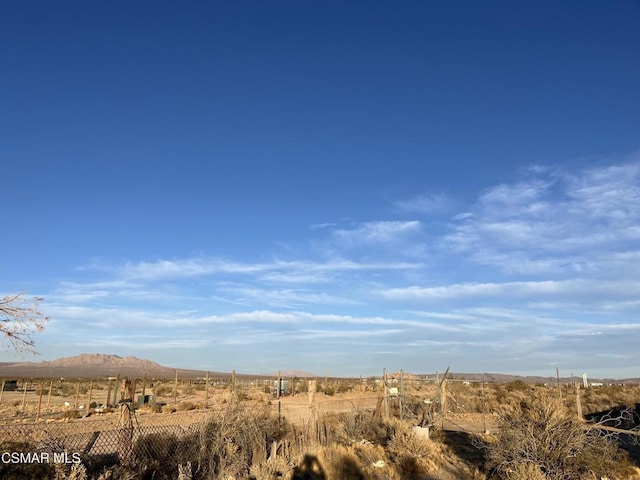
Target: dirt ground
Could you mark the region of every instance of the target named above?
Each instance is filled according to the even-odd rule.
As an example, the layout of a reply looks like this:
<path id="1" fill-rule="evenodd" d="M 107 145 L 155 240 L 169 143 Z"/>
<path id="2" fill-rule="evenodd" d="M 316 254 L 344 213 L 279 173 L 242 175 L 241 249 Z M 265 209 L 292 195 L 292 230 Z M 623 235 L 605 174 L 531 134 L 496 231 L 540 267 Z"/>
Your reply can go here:
<path id="1" fill-rule="evenodd" d="M 38 419 L 38 423 L 72 423 L 116 422 L 119 416 L 119 408 L 107 409 L 103 412 L 98 409 L 89 409 L 89 392 L 77 395 L 73 392 L 68 395 L 49 395 L 45 387 L 41 397 L 39 389 L 23 391 L 3 392 L 0 407 L 0 424 L 32 424 Z M 164 405 L 160 411 L 149 408 L 136 409 L 136 414 L 138 418 L 154 424 L 181 424 L 192 423 L 203 419 L 217 408 L 232 400 L 232 393 L 227 389 L 219 389 L 211 388 L 208 397 L 204 390 L 193 390 L 176 396 L 175 401 L 173 395 L 156 397 L 157 402 Z M 309 421 L 310 410 L 308 393 L 300 393 L 293 395 L 285 395 L 278 399 L 257 389 L 242 390 L 241 397 L 244 402 L 259 404 L 269 403 L 274 413 L 277 413 L 293 424 L 302 425 Z M 319 392 L 314 396 L 318 418 L 326 414 L 357 411 L 374 411 L 379 400 L 378 393 L 371 391 L 354 391 L 329 395 Z M 481 432 L 495 427 L 492 415 L 483 416 L 479 414 L 454 414 L 438 426 L 451 431 Z M 99 386 L 91 391 L 91 401 L 100 406 L 107 403 L 107 389 Z M 153 388 L 147 388 L 145 394 L 154 394 Z M 136 399 L 142 392 L 141 388 L 136 391 Z"/>

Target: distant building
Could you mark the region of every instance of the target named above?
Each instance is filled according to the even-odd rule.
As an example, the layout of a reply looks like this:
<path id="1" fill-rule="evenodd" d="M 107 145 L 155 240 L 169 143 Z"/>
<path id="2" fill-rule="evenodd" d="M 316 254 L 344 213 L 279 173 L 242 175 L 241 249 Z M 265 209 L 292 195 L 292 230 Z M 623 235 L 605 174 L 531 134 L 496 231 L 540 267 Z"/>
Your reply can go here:
<path id="1" fill-rule="evenodd" d="M 3 391 L 16 391 L 18 390 L 17 381 L 18 380 L 5 380 L 4 383 Z"/>
<path id="2" fill-rule="evenodd" d="M 16 380 L 5 380 L 4 382 L 4 386 L 2 390 L 6 392 L 14 392 L 19 389 L 18 388 L 18 381 Z"/>
<path id="3" fill-rule="evenodd" d="M 138 395 L 138 408 L 140 408 L 147 404 L 154 405 L 156 402 L 156 397 L 153 395 Z"/>
<path id="4" fill-rule="evenodd" d="M 289 392 L 289 384 L 288 380 L 285 380 L 281 379 L 280 382 L 280 395 L 283 395 Z M 278 380 L 274 380 L 273 385 L 273 393 L 276 394 L 278 393 Z"/>

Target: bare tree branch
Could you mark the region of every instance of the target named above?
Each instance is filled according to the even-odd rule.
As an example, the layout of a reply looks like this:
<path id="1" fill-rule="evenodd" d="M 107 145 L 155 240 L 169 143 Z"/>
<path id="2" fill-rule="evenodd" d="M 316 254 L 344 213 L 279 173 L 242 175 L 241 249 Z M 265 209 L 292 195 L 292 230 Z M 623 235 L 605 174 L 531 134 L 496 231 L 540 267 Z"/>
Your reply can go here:
<path id="1" fill-rule="evenodd" d="M 36 354 L 35 345 L 32 335 L 43 331 L 49 318 L 43 315 L 39 310 L 39 305 L 45 300 L 41 297 L 26 297 L 24 291 L 15 295 L 7 296 L 0 299 L 0 336 L 4 335 L 5 344 L 3 346 L 7 349 L 7 342 L 11 349 L 22 354 L 27 353 L 31 353 Z"/>

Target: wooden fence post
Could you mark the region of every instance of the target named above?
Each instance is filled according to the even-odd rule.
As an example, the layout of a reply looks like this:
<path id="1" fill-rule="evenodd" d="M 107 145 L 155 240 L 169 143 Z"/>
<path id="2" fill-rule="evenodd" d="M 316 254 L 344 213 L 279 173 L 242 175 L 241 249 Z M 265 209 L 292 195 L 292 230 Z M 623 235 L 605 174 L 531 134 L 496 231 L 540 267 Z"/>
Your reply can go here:
<path id="1" fill-rule="evenodd" d="M 231 388 L 234 395 L 236 392 L 236 385 L 237 387 L 236 380 L 236 374 L 235 370 L 236 369 L 232 370 Z"/>
<path id="2" fill-rule="evenodd" d="M 486 435 L 488 432 L 486 424 L 486 407 L 484 391 L 484 378 L 481 382 L 481 395 L 482 411 L 483 431 Z"/>
<path id="3" fill-rule="evenodd" d="M 576 398 L 575 396 L 577 415 L 578 421 L 583 422 L 584 420 L 581 403 L 580 392 L 580 387 L 579 382 L 575 381 Z"/>
<path id="4" fill-rule="evenodd" d="M 310 380 L 308 384 L 309 406 L 308 418 L 308 422 L 307 426 L 308 430 L 307 434 L 309 441 L 317 437 L 317 417 L 316 398 L 317 384 L 316 380 Z"/>
<path id="5" fill-rule="evenodd" d="M 280 398 L 281 382 L 281 372 L 282 371 L 278 370 L 277 380 L 277 384 L 276 389 L 277 390 L 276 394 L 276 398 L 278 399 Z"/>
<path id="6" fill-rule="evenodd" d="M 445 372 L 440 383 L 440 396 L 441 424 L 441 428 L 444 429 L 444 422 L 446 414 L 446 384 L 447 376 L 450 367 L 447 367 Z"/>
<path id="7" fill-rule="evenodd" d="M 400 407 L 400 418 L 402 421 L 404 412 L 403 413 L 404 407 L 404 385 L 403 381 L 405 380 L 403 378 L 404 376 L 402 368 L 400 371 L 400 393 L 399 397 Z"/>
<path id="8" fill-rule="evenodd" d="M 206 381 L 205 392 L 205 408 L 208 408 L 209 396 L 209 392 L 210 374 L 208 370 L 207 370 L 206 374 L 206 378 L 205 383 Z"/>
<path id="9" fill-rule="evenodd" d="M 4 379 L 2 382 L 2 385 L 0 389 L 0 406 L 2 403 L 2 398 L 4 390 L 5 384 L 6 381 Z"/>
<path id="10" fill-rule="evenodd" d="M 130 464 L 132 457 L 133 436 L 132 401 L 134 395 L 133 388 L 133 382 L 129 379 L 125 378 L 122 382 L 120 408 L 120 426 L 118 448 L 118 454 L 121 464 L 126 466 Z"/>
<path id="11" fill-rule="evenodd" d="M 40 418 L 41 408 L 43 392 L 44 384 L 42 381 L 40 384 L 39 398 L 36 417 L 36 422 L 38 422 Z"/>
<path id="12" fill-rule="evenodd" d="M 108 381 L 107 392 L 106 403 L 106 407 L 110 407 L 111 403 L 110 403 L 112 387 L 112 382 L 110 378 Z"/>
<path id="13" fill-rule="evenodd" d="M 120 374 L 119 371 L 116 375 L 114 386 L 113 399 L 113 405 L 114 407 L 118 405 L 118 401 L 117 394 L 120 383 Z"/>
<path id="14" fill-rule="evenodd" d="M 560 382 L 559 369 L 560 368 L 556 367 L 557 381 L 557 388 L 561 406 L 563 401 L 562 396 L 562 392 Z"/>
<path id="15" fill-rule="evenodd" d="M 177 402 L 178 381 L 178 371 L 176 368 L 175 373 L 174 388 L 173 403 L 176 404 Z"/>
<path id="16" fill-rule="evenodd" d="M 388 394 L 387 381 L 387 377 L 386 368 L 383 368 L 383 374 L 384 408 L 384 420 L 389 420 L 389 401 Z"/>
<path id="17" fill-rule="evenodd" d="M 50 382 L 47 399 L 47 407 L 51 406 L 50 405 L 51 395 L 52 393 L 53 381 L 50 381 Z"/>
<path id="18" fill-rule="evenodd" d="M 93 381 L 91 381 L 90 384 L 88 393 L 87 404 L 86 409 L 87 407 L 87 414 L 91 406 L 92 399 Z"/>
<path id="19" fill-rule="evenodd" d="M 79 379 L 77 382 L 75 399 L 74 404 L 74 409 L 78 410 L 79 395 L 80 383 Z"/>
<path id="20" fill-rule="evenodd" d="M 24 408 L 25 404 L 27 387 L 27 384 L 25 380 L 23 380 L 23 395 L 21 408 Z"/>

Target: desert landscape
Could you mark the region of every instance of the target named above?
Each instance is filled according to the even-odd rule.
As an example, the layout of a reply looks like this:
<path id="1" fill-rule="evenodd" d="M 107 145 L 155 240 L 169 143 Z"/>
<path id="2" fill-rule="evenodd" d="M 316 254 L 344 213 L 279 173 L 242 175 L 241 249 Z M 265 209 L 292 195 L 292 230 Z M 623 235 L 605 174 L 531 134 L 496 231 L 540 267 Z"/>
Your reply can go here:
<path id="1" fill-rule="evenodd" d="M 0 209 L 0 480 L 640 480 L 640 1 L 541 0 L 537 1 L 311 0 L 174 1 L 0 0 Z"/>
<path id="2" fill-rule="evenodd" d="M 0 464 L 3 478 L 40 478 L 259 479 L 437 479 L 535 478 L 550 469 L 543 452 L 528 452 L 538 460 L 507 458 L 496 454 L 495 446 L 505 441 L 506 427 L 526 430 L 526 415 L 544 415 L 551 429 L 555 421 L 561 430 L 571 425 L 573 437 L 585 436 L 582 446 L 571 443 L 565 447 L 581 457 L 604 452 L 616 462 L 606 461 L 563 466 L 567 478 L 587 478 L 586 472 L 606 469 L 610 478 L 637 478 L 640 387 L 637 383 L 585 386 L 580 382 L 527 383 L 521 379 L 500 382 L 462 379 L 452 375 L 420 375 L 397 371 L 377 378 L 349 378 L 278 376 L 257 376 L 178 370 L 137 358 L 92 354 L 45 362 L 3 365 L 0 372 L 41 374 L 12 383 L 6 376 L 0 400 L 0 439 L 4 451 L 34 455 L 27 461 Z M 45 456 L 46 462 L 32 462 Z"/>

